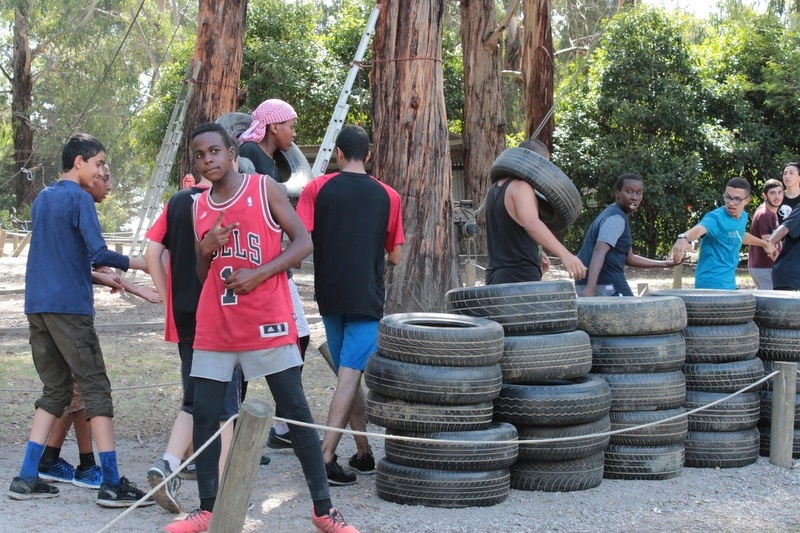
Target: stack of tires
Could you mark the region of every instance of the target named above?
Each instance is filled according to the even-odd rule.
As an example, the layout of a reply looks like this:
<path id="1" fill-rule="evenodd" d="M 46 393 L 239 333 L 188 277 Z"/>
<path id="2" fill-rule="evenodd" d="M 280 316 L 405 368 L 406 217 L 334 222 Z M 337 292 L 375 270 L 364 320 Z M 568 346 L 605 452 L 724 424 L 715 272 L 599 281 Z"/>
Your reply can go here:
<path id="1" fill-rule="evenodd" d="M 682 472 L 684 457 L 684 441 L 687 431 L 687 420 L 683 406 L 686 387 L 681 369 L 685 358 L 685 345 L 680 331 L 686 326 L 686 312 L 682 301 L 677 298 L 648 299 L 642 298 L 599 297 L 579 299 L 577 304 L 579 321 L 578 327 L 590 335 L 593 358 L 591 375 L 601 378 L 609 384 L 612 397 L 610 415 L 612 431 L 635 429 L 612 434 L 605 455 L 604 477 L 615 479 L 657 480 L 673 478 Z"/>
<path id="2" fill-rule="evenodd" d="M 759 329 L 759 348 L 758 355 L 763 361 L 766 373 L 774 372 L 774 361 L 800 363 L 800 294 L 788 291 L 753 291 L 756 304 L 755 321 Z M 771 430 L 773 383 L 774 379 L 769 379 L 760 393 L 761 401 L 761 413 L 759 424 L 761 437 L 759 453 L 763 456 L 769 456 Z M 793 444 L 793 458 L 800 458 L 800 394 L 800 372 L 797 378 L 795 390 L 795 414 Z"/>
<path id="3" fill-rule="evenodd" d="M 521 440 L 539 440 L 519 445 L 519 460 L 511 466 L 511 487 L 522 490 L 561 491 L 584 490 L 598 486 L 602 482 L 603 464 L 603 451 L 608 442 L 610 391 L 604 380 L 587 376 L 591 366 L 591 348 L 587 333 L 577 330 L 577 312 L 574 286 L 569 281 L 505 284 L 457 289 L 447 293 L 446 304 L 449 312 L 476 317 L 490 318 L 503 326 L 506 335 L 501 363 L 503 385 L 499 396 L 494 403 L 494 421 L 514 424 Z M 565 437 L 572 439 L 565 441 L 549 441 Z"/>
<path id="4" fill-rule="evenodd" d="M 364 373 L 368 392 L 366 404 L 368 421 L 387 429 L 387 434 L 399 438 L 386 440 L 384 457 L 377 463 L 376 486 L 378 497 L 395 503 L 441 507 L 465 507 L 494 505 L 505 500 L 510 490 L 509 466 L 516 460 L 518 450 L 516 429 L 510 424 L 497 424 L 492 421 L 493 401 L 500 393 L 502 375 L 499 363 L 503 348 L 503 329 L 490 320 L 433 313 L 390 314 L 381 320 L 378 331 L 378 351 L 370 357 Z"/>
<path id="5" fill-rule="evenodd" d="M 686 363 L 683 368 L 687 390 L 685 408 L 690 411 L 719 400 L 761 379 L 764 374 L 763 364 L 757 357 L 760 331 L 753 320 L 755 312 L 755 298 L 748 292 L 695 289 L 652 291 L 653 297 L 681 297 L 686 307 L 688 324 L 684 332 L 686 347 Z M 739 467 L 754 463 L 758 458 L 760 397 L 757 389 L 752 389 L 689 416 L 689 430 L 685 444 L 685 466 L 703 468 L 724 468 Z"/>

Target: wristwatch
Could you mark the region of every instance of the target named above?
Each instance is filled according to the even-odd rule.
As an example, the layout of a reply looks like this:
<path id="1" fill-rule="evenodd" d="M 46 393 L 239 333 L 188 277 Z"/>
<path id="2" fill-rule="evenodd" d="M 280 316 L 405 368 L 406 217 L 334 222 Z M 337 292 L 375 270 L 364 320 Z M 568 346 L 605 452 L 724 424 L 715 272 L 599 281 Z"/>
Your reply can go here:
<path id="1" fill-rule="evenodd" d="M 686 239 L 688 242 L 688 239 L 685 234 L 686 233 L 680 233 L 682 234 L 678 234 L 677 237 L 678 241 L 680 239 Z"/>

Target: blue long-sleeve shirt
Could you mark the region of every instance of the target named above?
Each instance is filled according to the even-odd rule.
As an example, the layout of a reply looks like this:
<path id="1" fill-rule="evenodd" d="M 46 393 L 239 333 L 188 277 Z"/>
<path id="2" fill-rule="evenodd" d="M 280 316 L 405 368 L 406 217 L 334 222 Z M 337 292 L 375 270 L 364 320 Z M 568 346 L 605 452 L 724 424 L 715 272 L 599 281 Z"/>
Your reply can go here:
<path id="1" fill-rule="evenodd" d="M 52 184 L 38 194 L 32 208 L 32 233 L 26 269 L 25 300 L 25 314 L 48 313 L 93 315 L 92 265 L 105 266 L 126 270 L 130 267 L 128 257 L 109 250 L 103 238 L 92 197 L 76 183 L 68 180 L 62 180 Z"/>

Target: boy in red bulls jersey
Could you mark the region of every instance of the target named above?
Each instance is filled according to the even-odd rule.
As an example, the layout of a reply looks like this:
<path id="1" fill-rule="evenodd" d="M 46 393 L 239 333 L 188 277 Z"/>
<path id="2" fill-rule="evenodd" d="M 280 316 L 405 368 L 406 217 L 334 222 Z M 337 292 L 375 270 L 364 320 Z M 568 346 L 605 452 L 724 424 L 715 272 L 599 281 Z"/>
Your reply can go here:
<path id="1" fill-rule="evenodd" d="M 312 240 L 276 181 L 266 176 L 239 174 L 233 167 L 235 152 L 233 141 L 221 125 L 206 122 L 192 132 L 190 150 L 198 172 L 212 183 L 212 187 L 201 195 L 194 204 L 194 219 L 198 276 L 203 284 L 197 310 L 197 325 L 191 374 L 195 387 L 193 443 L 199 448 L 217 431 L 224 392 L 236 365 L 240 364 L 245 381 L 265 376 L 276 404 L 286 418 L 313 424 L 301 380 L 301 364 L 286 271 L 312 252 Z M 312 523 L 319 532 L 358 533 L 354 527 L 347 524 L 331 502 L 318 433 L 315 429 L 290 425 L 292 445 L 300 463 L 313 500 Z M 169 533 L 200 533 L 209 529 L 219 483 L 218 462 L 220 451 L 218 438 L 195 459 L 200 508 L 165 528 Z M 289 237 L 289 245 L 282 250 L 282 231 Z"/>

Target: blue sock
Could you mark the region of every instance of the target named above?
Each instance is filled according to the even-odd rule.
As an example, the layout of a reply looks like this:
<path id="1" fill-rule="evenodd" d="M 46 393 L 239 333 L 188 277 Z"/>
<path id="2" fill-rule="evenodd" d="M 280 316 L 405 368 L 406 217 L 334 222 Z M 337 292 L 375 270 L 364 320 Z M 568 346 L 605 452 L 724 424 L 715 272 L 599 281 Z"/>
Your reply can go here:
<path id="1" fill-rule="evenodd" d="M 44 451 L 45 445 L 37 443 L 33 441 L 28 441 L 27 444 L 23 461 L 19 475 L 19 477 L 29 483 L 35 481 L 38 476 L 38 468 L 39 462 Z"/>
<path id="2" fill-rule="evenodd" d="M 116 454 L 116 450 L 105 452 L 99 452 L 99 456 L 103 477 L 103 483 L 109 487 L 114 488 L 120 486 L 120 482 Z"/>

